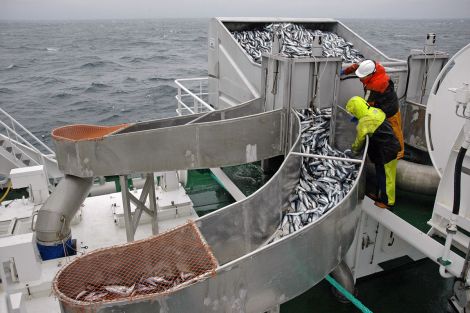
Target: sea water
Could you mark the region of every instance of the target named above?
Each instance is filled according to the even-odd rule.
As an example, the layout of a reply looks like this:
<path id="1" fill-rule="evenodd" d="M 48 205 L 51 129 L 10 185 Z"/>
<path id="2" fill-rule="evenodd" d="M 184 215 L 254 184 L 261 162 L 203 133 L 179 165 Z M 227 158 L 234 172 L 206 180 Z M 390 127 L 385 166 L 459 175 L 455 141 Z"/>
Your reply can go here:
<path id="1" fill-rule="evenodd" d="M 147 19 L 139 20 L 67 21 L 39 22 L 0 22 L 0 106 L 51 146 L 50 132 L 53 128 L 73 123 L 112 124 L 161 118 L 175 115 L 177 89 L 173 79 L 192 77 L 203 77 L 207 75 L 207 36 L 209 19 Z M 449 20 L 343 20 L 345 24 L 362 37 L 390 57 L 406 59 L 410 49 L 423 47 L 427 32 L 437 33 L 437 48 L 452 55 L 470 42 L 470 19 Z"/>

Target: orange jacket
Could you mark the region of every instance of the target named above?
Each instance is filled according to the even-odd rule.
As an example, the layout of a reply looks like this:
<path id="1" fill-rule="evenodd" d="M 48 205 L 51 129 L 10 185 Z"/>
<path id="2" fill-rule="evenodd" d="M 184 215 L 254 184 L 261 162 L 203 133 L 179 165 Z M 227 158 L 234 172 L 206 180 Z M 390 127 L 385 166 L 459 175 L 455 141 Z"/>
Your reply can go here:
<path id="1" fill-rule="evenodd" d="M 360 79 L 363 84 L 365 89 L 375 91 L 381 93 L 385 91 L 388 86 L 390 78 L 386 73 L 384 67 L 380 63 L 376 62 L 376 70 L 373 74 Z M 350 66 L 343 71 L 347 75 L 351 74 L 356 71 L 360 64 L 355 63 Z"/>
<path id="2" fill-rule="evenodd" d="M 376 62 L 376 69 L 374 73 L 370 75 L 360 79 L 364 87 L 365 99 L 369 105 L 378 107 L 384 112 L 393 129 L 394 133 L 400 144 L 400 150 L 398 154 L 398 160 L 404 157 L 404 145 L 403 134 L 401 128 L 401 117 L 398 105 L 398 99 L 394 87 L 393 81 L 391 81 L 389 76 L 386 74 L 385 69 L 380 63 Z M 343 71 L 347 75 L 356 71 L 360 64 L 353 64 Z"/>

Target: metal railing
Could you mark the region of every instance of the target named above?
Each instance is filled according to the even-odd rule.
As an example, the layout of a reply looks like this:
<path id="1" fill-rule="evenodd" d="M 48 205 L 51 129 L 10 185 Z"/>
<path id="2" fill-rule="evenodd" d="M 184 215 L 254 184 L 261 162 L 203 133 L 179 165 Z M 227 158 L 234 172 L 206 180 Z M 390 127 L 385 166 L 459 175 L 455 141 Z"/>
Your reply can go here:
<path id="1" fill-rule="evenodd" d="M 54 151 L 46 145 L 44 143 L 4 110 L 0 108 L 0 113 L 1 117 L 0 122 L 0 135 L 3 128 L 4 134 L 12 150 L 10 152 L 15 160 L 18 153 L 27 157 L 29 161 L 36 165 L 43 165 L 46 176 L 48 178 L 46 159 L 54 163 L 56 162 Z M 38 160 L 29 154 L 29 152 L 34 151 L 40 159 Z M 46 155 L 37 148 L 40 147 L 46 151 Z M 22 135 L 18 132 L 20 131 L 24 134 Z M 19 163 L 23 160 L 18 159 Z M 24 137 L 29 137 L 29 140 L 28 140 Z"/>
<path id="2" fill-rule="evenodd" d="M 200 77 L 198 78 L 189 78 L 179 79 L 175 80 L 175 83 L 178 87 L 178 93 L 175 97 L 177 101 L 177 107 L 176 112 L 180 115 L 192 114 L 211 111 L 215 110 L 212 106 L 207 103 L 203 98 L 207 99 L 209 94 L 207 90 L 208 77 Z M 186 82 L 197 86 L 193 88 L 199 89 L 196 91 L 191 91 L 189 87 L 184 85 Z M 191 104 L 185 103 L 185 99 L 191 100 Z"/>

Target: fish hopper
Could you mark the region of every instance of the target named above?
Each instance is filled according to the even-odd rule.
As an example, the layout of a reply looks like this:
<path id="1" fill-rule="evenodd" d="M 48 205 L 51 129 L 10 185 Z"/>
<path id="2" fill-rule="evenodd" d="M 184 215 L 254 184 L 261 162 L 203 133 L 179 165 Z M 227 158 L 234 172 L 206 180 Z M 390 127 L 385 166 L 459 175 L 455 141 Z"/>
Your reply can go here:
<path id="1" fill-rule="evenodd" d="M 311 54 L 293 57 L 282 55 L 279 49 L 262 54 L 258 64 L 259 75 L 247 76 L 241 70 L 237 73 L 256 81 L 258 85 L 245 82 L 257 96 L 242 100 L 224 97 L 224 92 L 236 86 L 236 80 L 222 80 L 223 65 L 219 65 L 218 98 L 212 105 L 194 114 L 117 126 L 106 130 L 75 133 L 82 125 L 56 129 L 53 133 L 59 166 L 66 176 L 39 212 L 36 227 L 38 242 L 46 246 L 70 237 L 70 218 L 84 199 L 76 195 L 78 191 L 86 195 L 92 177 L 105 175 L 120 175 L 122 184 L 130 173 L 143 173 L 148 177 L 141 194 L 150 195 L 149 208 L 141 201 L 133 218 L 127 208 L 126 229 L 129 243 L 96 251 L 77 258 L 68 264 L 57 274 L 53 287 L 64 312 L 266 312 L 308 290 L 340 265 L 353 240 L 360 213 L 357 204 L 361 197 L 365 153 L 357 158 L 351 158 L 339 152 L 350 148 L 356 131 L 338 98 L 342 57 Z M 268 163 L 271 158 L 282 158 L 282 163 L 270 180 L 252 195 L 180 227 L 144 240 L 132 242 L 136 216 L 145 213 L 155 216 L 153 173 L 159 171 L 221 167 L 260 161 Z M 293 212 L 292 204 L 299 198 L 300 190 L 313 190 L 321 179 L 324 190 L 328 181 L 338 181 L 337 197 L 331 190 L 317 205 L 313 199 L 302 201 L 313 206 L 303 208 L 317 214 L 295 229 L 276 237 L 285 216 Z M 337 179 L 335 167 L 324 171 L 332 174 L 330 179 L 307 177 L 305 167 L 324 162 L 355 169 L 352 178 Z M 311 149 L 305 144 L 310 132 L 321 135 Z M 223 39 L 213 42 L 210 35 L 208 48 L 223 51 Z M 245 62 L 250 56 L 244 54 L 243 59 L 236 58 L 226 59 L 234 65 Z M 123 190 L 123 205 L 127 207 L 133 196 Z M 340 190 L 345 179 L 349 180 L 347 193 Z M 246 23 L 231 23 L 230 27 L 248 27 Z M 233 37 L 228 42 L 236 48 L 240 48 Z M 317 114 L 310 120 L 306 120 L 309 111 Z M 328 119 L 320 122 L 319 118 L 327 115 Z M 317 26 L 331 23 L 318 21 Z M 280 47 L 275 38 L 272 45 Z"/>

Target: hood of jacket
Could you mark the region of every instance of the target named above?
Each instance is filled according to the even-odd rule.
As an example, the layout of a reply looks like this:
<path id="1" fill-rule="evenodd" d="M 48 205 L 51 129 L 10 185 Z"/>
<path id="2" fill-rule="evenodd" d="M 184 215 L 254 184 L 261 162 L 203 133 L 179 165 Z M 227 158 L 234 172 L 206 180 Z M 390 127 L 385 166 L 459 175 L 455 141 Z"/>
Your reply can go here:
<path id="1" fill-rule="evenodd" d="M 366 101 L 366 100 L 359 96 L 355 96 L 348 101 L 346 105 L 346 110 L 351 114 L 355 116 L 359 120 L 364 117 L 369 116 L 375 119 L 382 120 L 382 122 L 385 118 L 385 113 L 381 110 L 377 108 L 369 106 Z"/>

